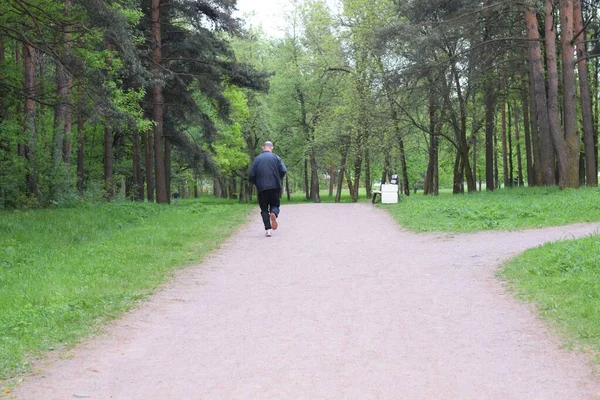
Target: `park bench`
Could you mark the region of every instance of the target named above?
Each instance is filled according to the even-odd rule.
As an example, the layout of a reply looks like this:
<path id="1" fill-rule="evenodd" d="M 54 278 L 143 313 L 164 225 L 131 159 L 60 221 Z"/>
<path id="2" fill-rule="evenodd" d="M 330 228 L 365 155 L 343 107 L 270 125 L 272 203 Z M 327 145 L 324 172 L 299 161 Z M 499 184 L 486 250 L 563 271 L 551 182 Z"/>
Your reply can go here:
<path id="1" fill-rule="evenodd" d="M 392 175 L 389 183 L 383 184 L 379 184 L 375 187 L 373 191 L 372 204 L 376 204 L 377 198 L 379 194 L 382 204 L 394 204 L 398 202 L 398 179 L 397 175 Z"/>

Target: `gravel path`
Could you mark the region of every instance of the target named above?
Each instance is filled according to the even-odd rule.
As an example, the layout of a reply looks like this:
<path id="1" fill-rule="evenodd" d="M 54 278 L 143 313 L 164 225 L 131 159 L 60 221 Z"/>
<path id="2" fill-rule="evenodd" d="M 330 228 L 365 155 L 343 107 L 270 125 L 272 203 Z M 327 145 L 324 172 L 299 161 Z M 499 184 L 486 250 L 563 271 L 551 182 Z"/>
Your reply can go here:
<path id="1" fill-rule="evenodd" d="M 544 242 L 586 235 L 600 229 L 600 223 L 515 232 L 489 232 L 461 235 L 435 234 L 414 234 L 401 229 L 386 212 L 365 204 L 351 205 L 303 205 L 283 207 L 279 228 L 272 238 L 263 238 L 259 214 L 202 265 L 181 271 L 173 281 L 142 306 L 108 328 L 106 334 L 78 346 L 69 357 L 38 365 L 37 371 L 14 391 L 13 396 L 22 399 L 62 400 L 76 398 L 103 399 L 411 399 L 600 399 L 600 381 L 587 357 L 562 349 L 559 341 L 528 307 L 512 298 L 493 274 L 499 265 L 509 257 Z"/>

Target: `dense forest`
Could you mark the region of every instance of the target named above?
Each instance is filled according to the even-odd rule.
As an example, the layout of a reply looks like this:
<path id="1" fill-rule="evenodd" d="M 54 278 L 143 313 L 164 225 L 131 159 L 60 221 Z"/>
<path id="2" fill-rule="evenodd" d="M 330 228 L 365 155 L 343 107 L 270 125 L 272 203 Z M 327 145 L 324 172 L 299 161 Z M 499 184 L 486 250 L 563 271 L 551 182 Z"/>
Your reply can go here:
<path id="1" fill-rule="evenodd" d="M 247 179 L 247 168 L 264 140 L 271 140 L 291 171 L 286 182 L 286 193 L 304 191 L 307 200 L 318 202 L 323 192 L 339 201 L 343 190 L 348 190 L 354 202 L 363 187 L 368 197 L 373 184 L 398 173 L 406 196 L 417 186 L 426 194 L 437 195 L 441 187 L 460 193 L 514 186 L 558 185 L 562 189 L 598 185 L 598 154 L 600 19 L 597 0 L 382 0 L 294 1 L 287 12 L 284 38 L 272 38 L 234 17 L 236 0 L 4 0 L 0 5 L 0 206 L 7 209 L 44 207 L 88 199 L 116 199 L 168 203 L 175 189 L 187 198 L 207 194 L 249 201 L 253 193 Z"/>

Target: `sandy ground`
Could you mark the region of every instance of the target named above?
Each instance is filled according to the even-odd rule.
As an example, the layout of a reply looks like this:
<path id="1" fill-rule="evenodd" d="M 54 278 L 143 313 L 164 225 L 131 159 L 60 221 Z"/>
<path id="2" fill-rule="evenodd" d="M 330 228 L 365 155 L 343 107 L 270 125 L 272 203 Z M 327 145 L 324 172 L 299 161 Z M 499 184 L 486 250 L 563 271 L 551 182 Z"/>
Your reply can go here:
<path id="1" fill-rule="evenodd" d="M 600 379 L 586 356 L 565 350 L 557 338 L 528 306 L 514 299 L 493 275 L 501 263 L 511 256 L 544 242 L 582 236 L 599 230 L 600 225 L 581 225 L 514 232 L 489 232 L 461 235 L 435 234 L 417 235 L 401 229 L 386 212 L 362 203 L 358 205 L 300 205 L 283 207 L 279 228 L 272 238 L 264 238 L 258 210 L 250 223 L 202 265 L 186 269 L 147 302 L 108 328 L 106 334 L 81 344 L 66 357 L 36 365 L 36 371 L 14 390 L 10 397 L 29 400 L 88 398 L 93 399 L 482 399 L 600 399 Z"/>

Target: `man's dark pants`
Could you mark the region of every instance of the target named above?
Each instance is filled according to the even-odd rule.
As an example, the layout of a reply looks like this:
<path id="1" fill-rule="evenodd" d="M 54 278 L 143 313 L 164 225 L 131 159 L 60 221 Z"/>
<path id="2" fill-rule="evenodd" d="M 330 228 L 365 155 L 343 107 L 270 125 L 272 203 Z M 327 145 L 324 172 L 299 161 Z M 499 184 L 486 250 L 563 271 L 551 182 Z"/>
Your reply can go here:
<path id="1" fill-rule="evenodd" d="M 271 189 L 259 192 L 258 193 L 258 199 L 265 230 L 271 229 L 270 213 L 274 213 L 277 217 L 279 213 L 281 189 L 277 188 L 278 189 Z"/>

